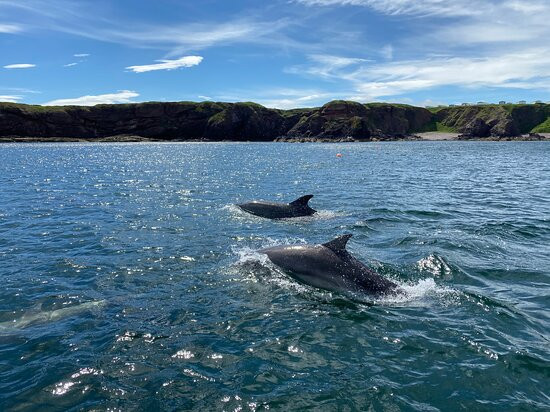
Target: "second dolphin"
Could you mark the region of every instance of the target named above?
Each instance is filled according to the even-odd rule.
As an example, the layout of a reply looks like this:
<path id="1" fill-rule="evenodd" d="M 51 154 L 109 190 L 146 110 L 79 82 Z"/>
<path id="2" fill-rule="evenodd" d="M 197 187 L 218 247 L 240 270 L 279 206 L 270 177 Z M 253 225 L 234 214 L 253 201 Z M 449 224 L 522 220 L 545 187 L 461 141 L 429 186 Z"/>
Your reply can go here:
<path id="1" fill-rule="evenodd" d="M 243 210 L 254 215 L 267 218 L 274 219 L 290 218 L 314 215 L 317 212 L 308 205 L 309 200 L 314 196 L 312 195 L 305 195 L 290 203 L 279 203 L 259 201 L 254 201 L 236 205 Z"/>

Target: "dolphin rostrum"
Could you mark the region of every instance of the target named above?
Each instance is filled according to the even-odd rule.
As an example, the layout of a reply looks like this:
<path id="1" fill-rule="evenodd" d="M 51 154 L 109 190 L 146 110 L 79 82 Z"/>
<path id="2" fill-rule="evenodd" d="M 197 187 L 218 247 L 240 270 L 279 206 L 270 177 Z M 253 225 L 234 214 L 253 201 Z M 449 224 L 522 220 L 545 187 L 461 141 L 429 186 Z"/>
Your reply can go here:
<path id="1" fill-rule="evenodd" d="M 346 234 L 326 243 L 318 245 L 302 245 L 273 247 L 261 250 L 260 253 L 266 254 L 271 261 L 291 276 L 302 283 L 330 291 L 345 292 L 355 292 L 366 293 L 370 295 L 380 295 L 397 293 L 399 288 L 396 284 L 373 271 L 351 255 L 346 249 L 346 245 L 352 234 Z"/>
<path id="2" fill-rule="evenodd" d="M 243 210 L 254 215 L 267 218 L 274 219 L 289 218 L 313 215 L 317 211 L 308 206 L 309 201 L 314 195 L 305 195 L 288 204 L 284 203 L 276 203 L 260 201 L 255 201 L 236 205 Z"/>

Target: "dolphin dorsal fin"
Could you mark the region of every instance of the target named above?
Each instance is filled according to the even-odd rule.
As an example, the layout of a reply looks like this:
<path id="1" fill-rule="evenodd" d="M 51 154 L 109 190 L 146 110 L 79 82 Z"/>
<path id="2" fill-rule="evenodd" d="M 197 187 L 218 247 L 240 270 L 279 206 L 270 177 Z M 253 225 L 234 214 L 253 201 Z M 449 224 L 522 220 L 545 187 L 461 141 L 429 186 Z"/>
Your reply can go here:
<path id="1" fill-rule="evenodd" d="M 307 206 L 309 201 L 313 196 L 314 195 L 306 195 L 304 196 L 303 196 L 290 203 L 290 205 L 297 206 Z"/>
<path id="2" fill-rule="evenodd" d="M 323 244 L 323 246 L 328 248 L 334 252 L 336 253 L 341 252 L 346 250 L 346 245 L 348 241 L 352 236 L 352 234 L 347 234 L 340 236 L 328 242 Z"/>

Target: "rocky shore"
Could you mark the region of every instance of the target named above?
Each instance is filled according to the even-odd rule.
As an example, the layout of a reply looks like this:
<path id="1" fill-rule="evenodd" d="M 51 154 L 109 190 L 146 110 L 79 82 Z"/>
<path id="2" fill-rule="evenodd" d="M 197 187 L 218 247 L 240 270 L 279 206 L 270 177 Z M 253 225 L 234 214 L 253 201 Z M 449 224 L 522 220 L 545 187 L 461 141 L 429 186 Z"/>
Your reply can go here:
<path id="1" fill-rule="evenodd" d="M 69 141 L 114 142 L 182 141 L 256 141 L 311 142 L 389 141 L 402 140 L 547 140 L 550 132 L 550 104 L 520 105 L 491 105 L 448 107 L 433 109 L 397 104 L 376 103 L 364 104 L 348 101 L 332 101 L 321 107 L 289 110 L 270 109 L 254 103 L 175 102 L 169 103 L 154 102 L 133 104 L 99 105 L 90 107 L 74 106 L 39 106 L 0 102 L 0 142 L 65 142 Z"/>

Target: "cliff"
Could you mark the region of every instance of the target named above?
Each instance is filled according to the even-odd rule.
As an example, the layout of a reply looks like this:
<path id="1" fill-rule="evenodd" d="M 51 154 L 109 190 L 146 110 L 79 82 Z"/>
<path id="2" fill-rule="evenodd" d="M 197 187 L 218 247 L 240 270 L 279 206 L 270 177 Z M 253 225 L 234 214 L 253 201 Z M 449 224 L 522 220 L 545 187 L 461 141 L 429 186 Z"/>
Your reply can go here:
<path id="1" fill-rule="evenodd" d="M 504 105 L 485 105 L 450 107 L 435 111 L 434 116 L 437 123 L 449 129 L 460 133 L 466 138 L 493 137 L 504 137 L 517 136 L 531 132 L 544 133 L 550 132 L 550 128 L 544 122 L 550 123 L 550 105 L 544 104 L 530 104 L 521 105 L 508 104 Z"/>
<path id="2" fill-rule="evenodd" d="M 270 109 L 255 103 L 175 102 L 166 103 L 156 102 L 131 104 L 99 105 L 90 107 L 72 106 L 42 106 L 8 103 L 0 103 L 0 137 L 36 138 L 44 140 L 69 138 L 95 140 L 122 135 L 155 140 L 198 140 L 266 141 L 304 138 L 329 140 L 348 139 L 362 140 L 403 138 L 418 132 L 436 130 L 455 131 L 463 134 L 467 137 L 512 136 L 530 132 L 550 132 L 550 105 L 541 104 L 529 105 L 494 105 L 440 108 L 430 111 L 424 108 L 395 104 L 378 103 L 364 104 L 348 101 L 332 101 L 318 108 L 286 110 Z"/>

